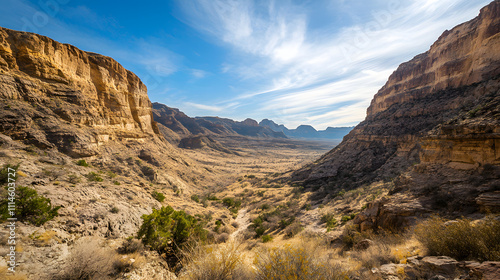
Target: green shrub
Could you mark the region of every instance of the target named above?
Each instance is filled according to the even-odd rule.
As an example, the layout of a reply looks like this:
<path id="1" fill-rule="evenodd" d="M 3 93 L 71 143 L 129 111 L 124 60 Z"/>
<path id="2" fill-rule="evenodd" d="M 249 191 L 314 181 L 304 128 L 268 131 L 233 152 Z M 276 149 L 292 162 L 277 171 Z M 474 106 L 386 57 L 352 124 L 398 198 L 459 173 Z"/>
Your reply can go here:
<path id="1" fill-rule="evenodd" d="M 350 215 L 346 215 L 342 216 L 341 221 L 343 223 L 345 223 L 355 218 L 356 214 L 352 213 Z"/>
<path id="2" fill-rule="evenodd" d="M 183 211 L 175 211 L 171 206 L 167 206 L 160 209 L 154 209 L 151 214 L 142 216 L 143 222 L 138 232 L 137 237 L 142 240 L 143 244 L 147 245 L 152 249 L 158 251 L 160 254 L 165 253 L 170 254 L 174 253 L 187 244 L 190 239 L 205 240 L 207 233 L 202 224 L 198 222 L 196 218 L 187 214 Z"/>
<path id="3" fill-rule="evenodd" d="M 114 181 L 113 184 L 116 185 L 120 185 L 122 184 L 118 181 Z"/>
<path id="4" fill-rule="evenodd" d="M 265 234 L 267 235 L 263 235 L 262 238 L 262 242 L 265 243 L 269 242 L 273 240 L 273 237 L 271 235 Z"/>
<path id="5" fill-rule="evenodd" d="M 265 233 L 266 229 L 266 228 L 262 226 L 258 226 L 260 227 L 255 228 L 256 237 L 260 237 L 261 236 Z"/>
<path id="6" fill-rule="evenodd" d="M 86 176 L 89 181 L 102 182 L 103 180 L 103 178 L 99 176 L 100 175 L 94 172 L 89 172 Z"/>
<path id="7" fill-rule="evenodd" d="M 465 218 L 454 221 L 447 222 L 442 218 L 434 217 L 417 225 L 415 232 L 417 239 L 427 248 L 430 255 L 445 255 L 460 260 L 495 261 L 500 261 L 500 221 L 490 217 L 485 220 L 474 223 L 470 220 Z"/>
<path id="8" fill-rule="evenodd" d="M 260 207 L 260 209 L 265 210 L 269 209 L 270 208 L 269 204 L 265 203 L 266 204 L 262 204 Z"/>
<path id="9" fill-rule="evenodd" d="M 333 214 L 331 213 L 326 213 L 325 215 L 324 213 L 320 219 L 322 223 L 326 223 L 327 230 L 329 231 L 336 227 L 338 223 L 336 219 L 335 219 Z"/>
<path id="10" fill-rule="evenodd" d="M 156 191 L 155 190 L 152 194 L 152 197 L 157 200 L 157 201 L 162 202 L 166 199 L 165 198 L 164 194 L 160 193 Z"/>
<path id="11" fill-rule="evenodd" d="M 77 162 L 76 164 L 80 166 L 88 167 L 89 166 L 87 162 L 83 159 L 82 159 L 78 161 Z"/>
<path id="12" fill-rule="evenodd" d="M 195 194 L 191 196 L 191 199 L 196 202 L 199 203 L 200 201 L 198 195 Z"/>
<path id="13" fill-rule="evenodd" d="M 19 169 L 20 164 L 15 165 L 7 164 L 3 166 L 3 167 L 0 171 L 0 182 L 2 185 L 5 184 L 9 183 L 9 178 L 11 179 L 10 182 L 11 182 L 17 181 L 18 176 L 17 173 L 18 167 Z M 15 176 L 9 176 L 9 172 L 10 174 L 14 173 Z"/>
<path id="14" fill-rule="evenodd" d="M 9 201 L 8 196 L 2 196 L 4 197 L 0 202 L 0 209 L 1 219 L 4 220 L 11 217 L 16 217 L 18 220 L 23 221 L 39 226 L 52 219 L 57 216 L 60 206 L 52 207 L 50 199 L 44 197 L 39 195 L 36 190 L 28 187 L 18 186 L 15 190 L 15 208 L 14 212 L 9 211 L 8 205 Z"/>
<path id="15" fill-rule="evenodd" d="M 111 208 L 110 211 L 112 213 L 118 213 L 119 211 L 119 209 L 115 206 Z"/>

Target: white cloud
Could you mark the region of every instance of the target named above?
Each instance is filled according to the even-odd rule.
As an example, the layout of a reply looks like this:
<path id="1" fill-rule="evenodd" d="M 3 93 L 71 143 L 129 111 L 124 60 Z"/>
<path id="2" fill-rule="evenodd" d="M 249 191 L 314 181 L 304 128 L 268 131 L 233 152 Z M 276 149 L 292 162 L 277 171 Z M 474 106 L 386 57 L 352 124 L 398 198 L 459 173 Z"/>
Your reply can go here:
<path id="1" fill-rule="evenodd" d="M 191 69 L 191 75 L 195 78 L 201 79 L 202 78 L 206 77 L 208 73 L 205 71 L 198 69 Z"/>
<path id="2" fill-rule="evenodd" d="M 189 102 L 187 102 L 183 103 L 187 106 L 194 107 L 198 109 L 214 112 L 219 112 L 225 109 L 224 108 L 224 107 L 215 106 L 200 104 Z"/>
<path id="3" fill-rule="evenodd" d="M 379 7 L 366 13 L 363 18 L 339 30 L 332 26 L 316 29 L 308 28 L 308 23 L 317 11 L 308 10 L 307 6 L 296 7 L 290 2 L 233 1 L 229 0 L 199 0 L 195 2 L 185 1 L 180 3 L 187 15 L 186 21 L 195 28 L 218 39 L 234 50 L 233 59 L 222 66 L 223 72 L 236 74 L 239 79 L 256 81 L 260 86 L 241 94 L 233 100 L 255 103 L 260 111 L 265 111 L 292 126 L 297 122 L 308 122 L 321 128 L 333 124 L 350 124 L 363 120 L 367 106 L 373 96 L 399 64 L 428 49 L 443 31 L 474 17 L 488 1 L 446 0 L 380 1 L 368 7 Z M 355 14 L 360 4 L 342 1 L 342 12 Z M 337 108 L 339 104 L 344 104 L 345 108 Z"/>

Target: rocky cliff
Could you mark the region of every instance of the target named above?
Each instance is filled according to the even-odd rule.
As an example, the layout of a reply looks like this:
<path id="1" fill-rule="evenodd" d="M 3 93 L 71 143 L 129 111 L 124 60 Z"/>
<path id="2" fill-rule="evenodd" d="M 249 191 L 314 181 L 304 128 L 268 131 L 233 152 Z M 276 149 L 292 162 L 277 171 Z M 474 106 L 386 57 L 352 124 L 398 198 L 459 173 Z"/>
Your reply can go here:
<path id="1" fill-rule="evenodd" d="M 126 69 L 113 59 L 102 55 L 82 51 L 73 46 L 57 42 L 49 38 L 35 34 L 0 28 L 0 96 L 3 104 L 0 113 L 0 132 L 41 148 L 56 148 L 60 151 L 76 157 L 96 155 L 99 146 L 111 140 L 143 139 L 159 133 L 152 117 L 151 104 L 147 95 L 147 88 L 136 75 Z"/>
<path id="2" fill-rule="evenodd" d="M 488 164 L 496 166 L 500 165 L 500 116 L 499 112 L 500 68 L 500 1 L 496 0 L 482 9 L 478 17 L 443 33 L 428 51 L 403 64 L 390 76 L 388 81 L 374 97 L 368 110 L 366 119 L 347 135 L 341 144 L 314 163 L 294 173 L 294 179 L 314 185 L 325 185 L 330 191 L 353 188 L 376 180 L 390 180 L 417 164 L 440 164 L 452 168 L 463 170 L 473 170 Z"/>

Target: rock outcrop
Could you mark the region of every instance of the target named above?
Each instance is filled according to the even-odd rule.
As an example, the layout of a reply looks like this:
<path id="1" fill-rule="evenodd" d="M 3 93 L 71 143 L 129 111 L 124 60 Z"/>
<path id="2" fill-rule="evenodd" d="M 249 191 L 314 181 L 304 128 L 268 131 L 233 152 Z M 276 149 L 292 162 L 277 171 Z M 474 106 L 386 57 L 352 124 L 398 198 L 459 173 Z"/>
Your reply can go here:
<path id="1" fill-rule="evenodd" d="M 73 46 L 57 42 L 47 37 L 35 34 L 0 28 L 0 97 L 2 101 L 0 116 L 0 131 L 16 140 L 22 140 L 27 144 L 32 144 L 41 148 L 55 148 L 62 152 L 75 157 L 96 155 L 100 146 L 111 140 L 145 139 L 159 133 L 153 118 L 146 87 L 136 75 L 126 69 L 113 59 L 102 55 L 82 51 Z"/>
<path id="2" fill-rule="evenodd" d="M 347 189 L 377 180 L 388 180 L 394 178 L 417 163 L 441 164 L 460 169 L 473 169 L 486 164 L 500 165 L 500 101 L 499 97 L 500 81 L 500 1 L 494 1 L 482 9 L 478 17 L 443 33 L 428 51 L 403 64 L 390 76 L 388 81 L 376 95 L 367 111 L 367 118 L 347 135 L 341 144 L 314 163 L 294 173 L 294 179 L 315 185 L 329 185 L 332 190 Z"/>

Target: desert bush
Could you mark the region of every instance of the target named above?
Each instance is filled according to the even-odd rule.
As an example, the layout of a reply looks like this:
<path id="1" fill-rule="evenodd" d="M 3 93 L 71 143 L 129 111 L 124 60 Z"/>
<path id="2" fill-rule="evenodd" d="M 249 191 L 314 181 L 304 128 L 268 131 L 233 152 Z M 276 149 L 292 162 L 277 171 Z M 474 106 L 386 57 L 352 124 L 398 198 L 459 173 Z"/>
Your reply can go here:
<path id="1" fill-rule="evenodd" d="M 184 246 L 192 238 L 194 239 L 205 240 L 206 238 L 207 231 L 203 229 L 202 224 L 197 221 L 195 217 L 187 214 L 183 211 L 176 211 L 169 205 L 158 210 L 154 208 L 151 214 L 142 216 L 143 222 L 138 232 L 137 237 L 146 245 L 162 254 L 163 253 L 173 253 Z"/>
<path id="2" fill-rule="evenodd" d="M 320 219 L 321 222 L 326 224 L 327 230 L 329 231 L 336 227 L 338 223 L 336 219 L 335 219 L 333 214 L 331 213 L 325 213 L 327 214 L 323 214 Z"/>
<path id="3" fill-rule="evenodd" d="M 415 234 L 417 238 L 427 249 L 429 255 L 445 255 L 459 260 L 500 261 L 500 221 L 490 217 L 484 220 L 475 223 L 468 219 L 463 218 L 458 220 L 448 222 L 444 219 L 439 217 L 434 217 L 417 225 L 415 229 Z"/>
<path id="4" fill-rule="evenodd" d="M 391 263 L 391 262 L 396 263 L 398 261 L 392 253 L 391 246 L 390 244 L 380 240 L 377 240 L 374 244 L 363 250 L 356 250 L 351 253 L 352 258 L 358 260 L 364 268 L 370 269 L 374 267 L 379 267 L 384 264 Z"/>
<path id="5" fill-rule="evenodd" d="M 122 246 L 118 248 L 118 252 L 121 254 L 130 254 L 143 251 L 144 247 L 144 246 L 141 241 L 133 237 L 128 237 L 122 244 Z"/>
<path id="6" fill-rule="evenodd" d="M 180 274 L 179 279 L 186 280 L 234 280 L 253 279 L 248 276 L 249 272 L 246 271 L 246 267 L 242 265 L 242 258 L 243 254 L 240 249 L 240 244 L 233 242 L 225 244 L 189 247 L 189 249 L 183 250 L 183 265 L 184 267 Z"/>
<path id="7" fill-rule="evenodd" d="M 258 255 L 255 261 L 255 279 L 260 280 L 282 280 L 289 279 L 328 280 L 345 279 L 341 271 L 336 266 L 332 265 L 318 253 L 318 246 L 302 243 L 292 245 L 288 244 L 282 247 L 275 247 L 262 250 Z"/>
<path id="8" fill-rule="evenodd" d="M 162 202 L 166 199 L 165 198 L 164 194 L 163 194 L 159 192 L 155 191 L 151 194 L 153 198 L 160 202 Z"/>
<path id="9" fill-rule="evenodd" d="M 9 183 L 9 178 L 14 179 L 12 180 L 17 181 L 18 176 L 17 171 L 20 165 L 20 164 L 15 165 L 7 164 L 5 165 L 4 165 L 0 171 L 0 184 L 5 184 Z M 16 175 L 13 177 L 8 175 L 13 173 Z M 12 169 L 16 171 L 17 172 L 12 172 Z"/>
<path id="10" fill-rule="evenodd" d="M 36 190 L 28 187 L 17 186 L 15 190 L 16 206 L 14 211 L 9 211 L 8 205 L 9 201 L 9 196 L 2 196 L 4 197 L 0 202 L 0 213 L 1 217 L 0 220 L 5 220 L 10 217 L 15 216 L 18 220 L 27 222 L 38 226 L 41 225 L 57 216 L 60 206 L 52 207 L 51 200 L 39 195 Z M 8 190 L 7 186 L 5 189 Z"/>
<path id="11" fill-rule="evenodd" d="M 229 234 L 225 232 L 223 232 L 219 234 L 215 237 L 215 242 L 218 243 L 224 243 L 228 241 L 229 239 Z"/>
<path id="12" fill-rule="evenodd" d="M 89 181 L 102 182 L 103 180 L 103 178 L 98 174 L 94 172 L 89 172 L 86 176 Z"/>
<path id="13" fill-rule="evenodd" d="M 78 161 L 77 162 L 76 164 L 80 166 L 88 167 L 89 166 L 87 162 L 83 159 L 82 159 Z"/>
<path id="14" fill-rule="evenodd" d="M 303 230 L 303 228 L 300 222 L 297 221 L 293 223 L 284 230 L 284 234 L 285 238 L 291 238 L 293 237 Z"/>
<path id="15" fill-rule="evenodd" d="M 116 254 L 110 249 L 101 247 L 98 240 L 85 238 L 78 241 L 72 249 L 61 272 L 55 279 L 60 280 L 73 280 L 110 279 L 110 275 L 114 274 L 114 269 L 113 265 L 116 259 Z"/>
<path id="16" fill-rule="evenodd" d="M 263 235 L 262 238 L 262 242 L 265 243 L 269 242 L 273 240 L 273 237 L 271 235 L 267 234 L 265 235 Z"/>
<path id="17" fill-rule="evenodd" d="M 195 194 L 191 196 L 191 200 L 192 200 L 198 203 L 200 202 L 198 195 Z"/>
<path id="18" fill-rule="evenodd" d="M 343 223 L 345 223 L 355 218 L 356 214 L 354 213 L 350 213 L 352 214 L 342 216 L 341 221 Z"/>
<path id="19" fill-rule="evenodd" d="M 342 242 L 344 246 L 344 249 L 350 249 L 356 244 L 360 241 L 368 237 L 366 233 L 364 234 L 360 233 L 359 230 L 359 226 L 357 225 L 347 225 L 345 227 L 341 237 Z"/>

